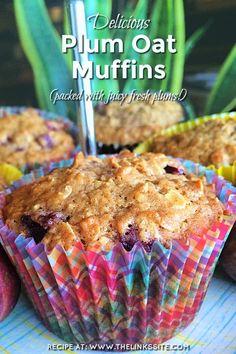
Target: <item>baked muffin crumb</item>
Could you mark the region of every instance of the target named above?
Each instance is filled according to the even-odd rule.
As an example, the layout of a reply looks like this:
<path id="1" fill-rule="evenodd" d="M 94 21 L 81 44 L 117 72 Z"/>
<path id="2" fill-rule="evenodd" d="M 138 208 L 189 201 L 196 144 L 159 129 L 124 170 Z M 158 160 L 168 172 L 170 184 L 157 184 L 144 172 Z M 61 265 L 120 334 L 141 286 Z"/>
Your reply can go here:
<path id="1" fill-rule="evenodd" d="M 152 100 L 146 101 L 134 101 L 129 104 L 129 96 L 121 106 L 120 102 L 113 101 L 108 104 L 99 105 L 95 113 L 96 136 L 98 142 L 107 145 L 112 145 L 116 144 L 124 146 L 129 145 L 135 145 L 166 128 L 183 120 L 184 114 L 183 108 L 179 103 L 172 101 L 156 101 L 152 104 Z"/>
<path id="2" fill-rule="evenodd" d="M 80 153 L 70 168 L 55 169 L 48 175 L 42 177 L 30 184 L 24 185 L 7 196 L 3 214 L 4 219 L 9 228 L 28 237 L 34 237 L 36 243 L 43 241 L 50 251 L 56 244 L 60 244 L 68 251 L 76 242 L 81 241 L 86 249 L 90 249 L 96 245 L 105 250 L 111 249 L 116 243 L 121 242 L 126 250 L 130 250 L 137 241 L 141 241 L 146 250 L 149 252 L 155 239 L 167 246 L 174 239 L 180 239 L 187 240 L 189 235 L 193 233 L 200 236 L 204 228 L 209 228 L 213 222 L 221 218 L 224 211 L 223 206 L 216 196 L 211 185 L 207 185 L 205 178 L 188 174 L 179 162 L 162 154 L 147 153 L 138 156 L 128 151 L 124 151 L 117 155 L 102 159 L 90 156 L 86 158 Z"/>
<path id="3" fill-rule="evenodd" d="M 163 153 L 175 157 L 179 157 L 193 161 L 208 166 L 212 164 L 218 167 L 232 164 L 236 159 L 236 120 L 231 118 L 227 119 L 213 119 L 190 130 L 171 136 L 158 136 L 154 138 L 152 150 L 155 152 Z"/>
<path id="4" fill-rule="evenodd" d="M 35 163 L 42 164 L 47 162 L 59 160 L 68 157 L 75 147 L 75 144 L 71 135 L 68 133 L 64 122 L 60 120 L 44 120 L 35 109 L 27 109 L 19 114 L 9 115 L 5 116 L 0 119 L 1 128 L 0 133 L 0 163 L 8 163 L 18 167 L 27 166 L 33 166 Z"/>

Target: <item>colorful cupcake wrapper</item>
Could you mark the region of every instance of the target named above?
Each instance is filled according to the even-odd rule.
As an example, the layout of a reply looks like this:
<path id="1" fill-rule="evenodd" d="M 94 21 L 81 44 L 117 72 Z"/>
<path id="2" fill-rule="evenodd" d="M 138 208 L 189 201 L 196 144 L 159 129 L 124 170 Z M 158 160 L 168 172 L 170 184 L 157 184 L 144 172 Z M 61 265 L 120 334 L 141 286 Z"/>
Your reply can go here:
<path id="1" fill-rule="evenodd" d="M 216 189 L 216 193 L 230 213 L 220 221 L 215 222 L 209 230 L 205 230 L 201 236 L 191 235 L 186 243 L 180 240 L 173 240 L 170 248 L 166 248 L 156 240 L 153 244 L 151 252 L 147 253 L 139 242 L 135 244 L 131 251 L 127 252 L 120 243 L 114 246 L 110 252 L 103 251 L 99 253 L 95 250 L 85 251 L 80 241 L 69 251 L 65 251 L 59 244 L 49 254 L 42 243 L 36 245 L 32 238 L 25 238 L 10 231 L 0 218 L 0 240 L 15 265 L 35 308 L 48 328 L 57 335 L 68 342 L 81 343 L 161 343 L 175 335 L 192 321 L 199 309 L 203 300 L 221 250 L 235 220 L 236 206 L 236 188 L 210 170 L 189 161 L 181 161 L 187 170 L 198 175 L 205 175 L 209 183 L 213 183 Z M 5 205 L 5 195 L 22 185 L 30 182 L 47 173 L 56 167 L 70 166 L 72 160 L 59 162 L 32 172 L 13 184 L 10 188 L 0 195 L 0 209 Z"/>
<path id="2" fill-rule="evenodd" d="M 236 112 L 232 112 L 230 113 L 215 114 L 211 115 L 202 117 L 172 126 L 172 127 L 165 129 L 161 131 L 160 135 L 172 136 L 183 132 L 188 131 L 213 119 L 218 119 L 220 118 L 226 120 L 230 118 L 236 119 Z M 208 166 L 208 168 L 214 170 L 219 175 L 232 182 L 232 183 L 236 183 L 236 160 L 232 165 L 228 166 L 222 166 L 218 168 L 213 165 Z M 135 150 L 136 153 L 141 153 L 149 151 L 152 149 L 153 137 L 148 139 L 138 146 Z"/>
<path id="3" fill-rule="evenodd" d="M 61 116 L 57 114 L 56 113 L 43 111 L 39 109 L 33 108 L 40 116 L 46 120 L 57 120 L 62 121 L 64 125 L 66 130 L 73 138 L 76 146 L 74 150 L 69 152 L 66 156 L 64 156 L 65 159 L 74 157 L 80 150 L 79 141 L 79 134 L 78 129 L 74 123 L 67 118 Z M 19 114 L 23 112 L 29 108 L 30 107 L 18 106 L 1 106 L 0 109 L 0 119 L 9 115 L 15 114 Z M 25 166 L 21 166 L 21 170 L 24 174 L 28 173 L 33 169 L 41 167 L 39 166 L 41 165 L 36 162 L 35 162 L 34 166 L 30 166 L 26 165 Z M 50 162 L 54 162 L 53 160 Z"/>

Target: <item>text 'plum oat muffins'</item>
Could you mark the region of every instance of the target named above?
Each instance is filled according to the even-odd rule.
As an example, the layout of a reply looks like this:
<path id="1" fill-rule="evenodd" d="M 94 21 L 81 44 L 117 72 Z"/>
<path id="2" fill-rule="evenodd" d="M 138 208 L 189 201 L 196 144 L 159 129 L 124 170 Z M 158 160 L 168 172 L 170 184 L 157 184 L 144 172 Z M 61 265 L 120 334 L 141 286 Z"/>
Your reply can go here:
<path id="1" fill-rule="evenodd" d="M 18 167 L 27 166 L 31 167 L 35 164 L 42 164 L 70 157 L 71 152 L 75 149 L 75 143 L 73 138 L 68 131 L 65 121 L 58 119 L 45 120 L 40 114 L 38 110 L 30 109 L 24 109 L 26 110 L 21 110 L 17 113 L 7 114 L 1 117 L 0 122 L 1 126 L 0 131 L 0 163 L 8 163 Z"/>
<path id="2" fill-rule="evenodd" d="M 182 106 L 178 103 L 174 101 L 156 101 L 152 104 L 152 100 L 144 101 L 133 101 L 129 104 L 129 95 L 124 102 L 124 103 L 113 101 L 108 104 L 102 104 L 98 105 L 95 114 L 96 137 L 98 142 L 104 147 L 114 145 L 121 147 L 128 146 L 134 146 L 144 140 L 166 128 L 183 120 L 184 116 L 184 112 Z"/>
<path id="3" fill-rule="evenodd" d="M 211 171 L 190 161 L 179 161 L 160 154 L 149 153 L 138 156 L 126 151 L 118 155 L 103 159 L 92 157 L 84 158 L 80 153 L 74 161 L 63 161 L 43 167 L 29 174 L 0 194 L 0 241 L 15 265 L 34 307 L 49 330 L 69 343 L 130 344 L 159 344 L 176 335 L 194 319 L 202 303 L 220 253 L 235 220 L 236 204 L 236 189 Z"/>
<path id="4" fill-rule="evenodd" d="M 191 160 L 202 164 L 206 166 L 213 165 L 217 167 L 224 165 L 231 165 L 236 159 L 236 120 L 232 118 L 227 119 L 223 119 L 212 119 L 187 131 L 169 136 L 161 135 L 154 138 L 152 145 L 152 151 L 163 153 L 173 156 Z"/>
<path id="5" fill-rule="evenodd" d="M 215 195 L 212 186 L 208 186 L 204 178 L 186 174 L 180 163 L 161 154 L 148 153 L 141 156 L 136 156 L 128 151 L 123 151 L 119 155 L 102 159 L 94 157 L 84 158 L 81 152 L 77 157 L 74 164 L 71 168 L 54 170 L 47 176 L 43 177 L 33 184 L 26 185 L 9 195 L 3 214 L 7 225 L 18 233 L 33 237 L 38 242 L 43 241 L 50 251 L 59 243 L 68 250 L 77 242 L 81 240 L 87 250 L 96 242 L 107 249 L 111 249 L 116 243 L 121 242 L 129 251 L 137 241 L 141 241 L 148 251 L 155 239 L 166 245 L 173 239 L 186 239 L 192 233 L 199 235 L 202 231 L 203 226 L 208 229 L 214 220 L 218 220 L 223 214 L 223 206 Z"/>

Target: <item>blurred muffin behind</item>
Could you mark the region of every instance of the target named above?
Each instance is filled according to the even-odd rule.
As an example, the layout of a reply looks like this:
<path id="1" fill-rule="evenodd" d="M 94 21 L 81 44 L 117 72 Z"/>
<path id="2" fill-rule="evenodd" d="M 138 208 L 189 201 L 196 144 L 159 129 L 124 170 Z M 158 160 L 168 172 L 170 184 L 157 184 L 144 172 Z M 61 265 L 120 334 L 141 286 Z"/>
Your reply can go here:
<path id="1" fill-rule="evenodd" d="M 164 153 L 171 156 L 192 160 L 197 163 L 200 163 L 206 166 L 213 165 L 217 167 L 224 165 L 231 165 L 236 159 L 236 119 L 232 118 L 226 119 L 219 118 L 217 119 L 211 119 L 204 123 L 196 126 L 189 130 L 183 131 L 169 136 L 166 134 L 157 136 L 153 139 L 151 151 Z"/>
<path id="2" fill-rule="evenodd" d="M 47 119 L 48 116 L 51 117 L 51 113 L 44 112 L 30 108 L 29 109 L 19 108 L 19 110 L 13 107 L 7 107 L 5 110 L 4 106 L 0 111 L 0 122 L 1 126 L 0 135 L 0 163 L 8 163 L 21 168 L 26 166 L 31 168 L 36 164 L 42 165 L 49 162 L 67 158 L 71 155 L 76 146 L 75 136 L 72 135 L 76 129 L 70 121 L 55 115 L 51 118 Z"/>
<path id="3" fill-rule="evenodd" d="M 99 104 L 96 109 L 95 114 L 96 135 L 100 150 L 101 153 L 105 152 L 117 152 L 125 147 L 133 147 L 142 141 L 159 132 L 163 129 L 182 121 L 184 118 L 184 111 L 181 105 L 175 101 L 155 101 L 153 104 L 152 99 L 145 101 L 133 101 L 129 104 L 129 95 L 123 103 L 115 101 L 113 101 L 108 104 Z"/>

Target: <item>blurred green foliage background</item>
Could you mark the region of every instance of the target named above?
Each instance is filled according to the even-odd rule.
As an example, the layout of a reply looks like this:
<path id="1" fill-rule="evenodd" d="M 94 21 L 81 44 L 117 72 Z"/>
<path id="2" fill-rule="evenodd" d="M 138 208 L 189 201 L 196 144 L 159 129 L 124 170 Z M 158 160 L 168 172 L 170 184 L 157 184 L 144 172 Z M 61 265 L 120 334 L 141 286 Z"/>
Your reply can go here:
<path id="1" fill-rule="evenodd" d="M 153 86 L 149 88 L 156 89 L 162 88 L 169 90 L 181 84 L 189 90 L 189 97 L 198 114 L 202 114 L 206 105 L 206 100 L 214 83 L 220 67 L 235 43 L 235 26 L 236 2 L 229 0 L 222 1 L 214 0 L 187 0 L 183 2 L 185 15 L 185 26 L 183 22 L 181 37 L 186 31 L 186 38 L 196 41 L 192 49 L 189 41 L 192 51 L 185 60 L 183 84 L 181 76 L 183 64 L 180 57 L 180 64 L 169 74 L 173 79 L 170 85 L 166 85 L 167 81 L 160 87 Z M 34 80 L 37 75 L 32 69 L 26 56 L 28 50 L 23 51 L 18 35 L 20 15 L 23 23 L 26 15 L 22 10 L 25 0 L 15 0 L 15 14 L 12 0 L 1 0 L 0 7 L 0 41 L 1 45 L 0 58 L 0 105 L 39 105 L 39 93 L 43 92 L 41 85 L 45 85 L 41 79 L 38 87 L 34 84 Z M 127 13 L 137 13 L 138 4 L 140 13 L 144 12 L 143 5 L 147 13 L 156 6 L 157 1 L 131 1 L 118 0 L 112 2 L 112 15 L 114 16 L 119 12 L 123 14 L 125 9 Z M 45 2 L 52 22 L 59 34 L 65 33 L 63 0 L 49 0 Z M 212 93 L 205 111 L 211 112 L 221 110 L 222 104 L 217 107 L 216 103 L 222 100 L 222 93 L 215 92 L 223 85 L 230 85 L 225 79 L 227 68 L 221 71 L 221 80 Z M 168 20 L 168 15 L 165 8 L 162 9 L 162 27 L 154 28 L 153 36 L 159 36 L 166 31 L 165 24 Z M 235 84 L 231 91 L 230 106 L 225 105 L 229 110 L 235 108 L 234 98 L 236 95 Z M 228 60 L 227 67 L 232 69 L 232 63 L 235 59 L 235 49 Z M 38 36 L 42 36 L 46 28 L 39 28 Z M 65 68 L 61 75 L 62 79 L 69 75 Z M 168 3 L 180 4 L 183 0 L 176 0 Z M 173 14 L 177 15 L 176 9 L 172 8 Z M 136 87 L 140 90 L 148 88 L 144 87 Z M 18 30 L 16 24 L 16 16 L 18 20 Z M 28 7 L 28 15 L 32 14 Z M 232 80 L 232 72 L 228 76 Z M 55 107 L 47 107 L 51 111 Z M 66 113 L 61 106 L 61 112 Z M 177 20 L 181 21 L 181 14 Z M 32 24 L 34 20 L 34 15 L 32 15 Z M 28 6 L 31 1 L 27 0 Z M 165 0 L 163 5 L 169 1 Z M 157 10 L 154 15 L 157 17 Z M 61 79 L 57 78 L 61 84 Z M 227 102 L 227 97 L 223 98 Z"/>

